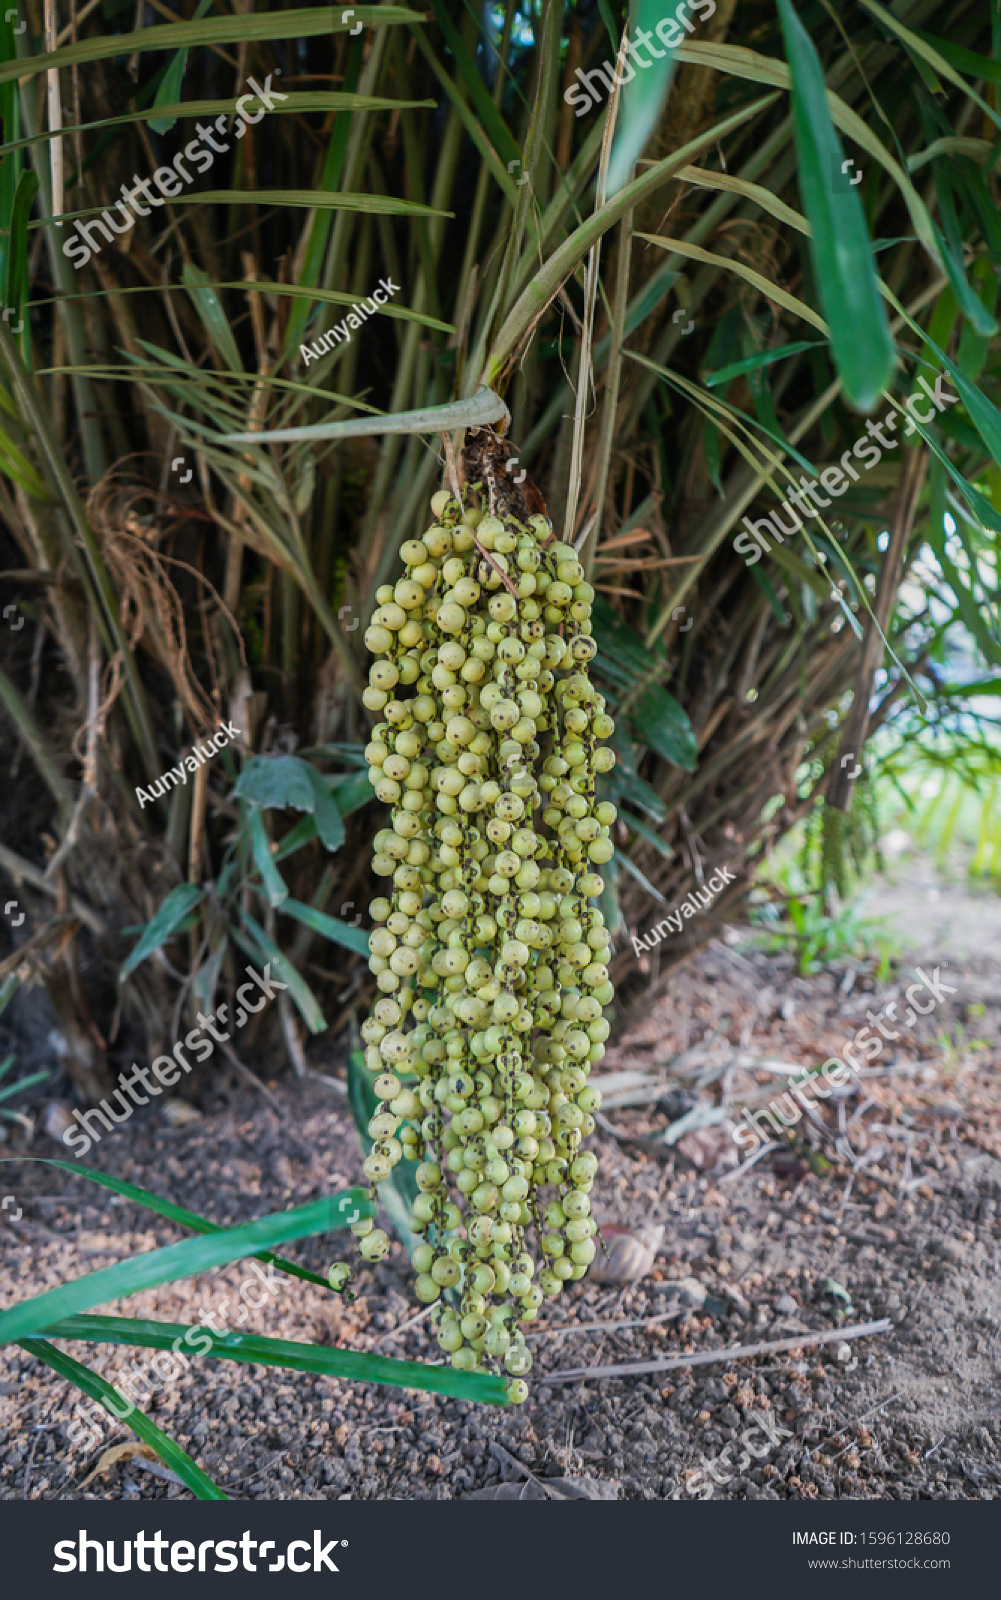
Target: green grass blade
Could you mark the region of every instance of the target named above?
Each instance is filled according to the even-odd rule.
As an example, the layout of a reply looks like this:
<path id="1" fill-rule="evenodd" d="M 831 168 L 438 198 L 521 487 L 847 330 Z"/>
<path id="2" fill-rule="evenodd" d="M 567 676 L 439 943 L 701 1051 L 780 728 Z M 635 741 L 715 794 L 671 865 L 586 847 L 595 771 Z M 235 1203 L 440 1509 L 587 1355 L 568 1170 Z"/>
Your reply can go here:
<path id="1" fill-rule="evenodd" d="M 32 168 L 21 173 L 17 183 L 11 216 L 7 260 L 5 309 L 12 308 L 17 312 L 18 320 L 24 319 L 24 305 L 28 292 L 28 244 L 27 237 L 30 212 L 39 188 L 39 179 Z M 27 362 L 29 347 L 27 320 L 20 333 L 21 349 Z"/>
<path id="2" fill-rule="evenodd" d="M 482 387 L 471 399 L 385 416 L 254 433 L 223 435 L 219 443 L 236 444 L 312 439 L 341 439 L 388 433 L 433 435 L 466 427 L 474 428 L 502 423 L 510 426 L 510 414 L 503 400 L 489 389 Z"/>
<path id="3" fill-rule="evenodd" d="M 76 1177 L 82 1177 L 198 1233 L 218 1233 L 226 1231 L 223 1226 L 175 1204 L 140 1187 L 106 1173 L 55 1158 L 23 1157 L 0 1157 L 0 1165 L 10 1162 L 29 1162 L 43 1164 L 58 1168 Z M 272 1264 L 285 1273 L 330 1289 L 326 1279 L 270 1251 L 259 1251 L 254 1253 L 256 1259 Z"/>
<path id="4" fill-rule="evenodd" d="M 633 68 L 634 76 L 622 89 L 619 108 L 619 120 L 614 139 L 605 187 L 606 198 L 611 198 L 628 180 L 633 168 L 663 112 L 673 75 L 676 57 L 672 50 L 657 43 L 656 48 L 662 59 L 657 59 L 652 48 L 646 45 L 652 59 L 644 71 Z M 640 0 L 629 8 L 634 37 L 645 29 L 651 34 L 664 15 L 663 0 Z"/>
<path id="5" fill-rule="evenodd" d="M 250 840 L 255 862 L 263 880 L 270 905 L 274 907 L 280 906 L 288 897 L 288 888 L 275 866 L 260 807 L 254 803 L 247 807 Z"/>
<path id="6" fill-rule="evenodd" d="M 727 118 L 713 124 L 689 142 L 636 178 L 580 225 L 549 257 L 541 267 L 534 270 L 531 279 L 506 317 L 487 356 L 480 382 L 487 386 L 499 382 L 515 352 L 568 278 L 599 238 L 619 221 L 625 212 L 647 200 L 673 176 L 707 150 L 716 146 L 727 134 L 734 132 L 773 103 L 774 94 L 748 104 Z"/>
<path id="7" fill-rule="evenodd" d="M 418 202 L 385 195 L 341 192 L 334 194 L 324 191 L 300 188 L 283 190 L 257 188 L 252 190 L 195 190 L 184 192 L 184 204 L 203 204 L 225 206 L 255 205 L 276 208 L 291 206 L 304 209 L 326 209 L 387 216 L 410 216 L 451 218 L 454 214 L 437 210 Z M 57 220 L 60 224 L 101 215 L 101 207 L 89 207 L 81 210 L 62 213 Z M 46 222 L 31 223 L 31 229 L 50 225 Z"/>
<path id="8" fill-rule="evenodd" d="M 475 62 L 469 53 L 442 0 L 430 0 L 436 19 L 475 108 L 479 120 L 495 150 L 505 165 L 516 159 L 520 159 L 522 153 L 510 132 Z"/>
<path id="9" fill-rule="evenodd" d="M 174 931 L 177 925 L 203 897 L 203 890 L 196 885 L 188 883 L 175 886 L 166 897 L 156 913 L 146 927 L 144 934 L 127 959 L 120 971 L 119 982 L 124 981 L 137 966 L 162 946 Z"/>
<path id="10" fill-rule="evenodd" d="M 160 109 L 160 115 L 150 118 L 150 127 L 160 135 L 170 131 L 177 118 L 163 109 L 181 98 L 184 72 L 187 58 L 187 50 L 180 50 L 176 54 L 164 74 L 154 99 L 154 109 Z M 213 0 L 199 0 L 192 21 L 200 21 L 212 5 Z"/>
<path id="11" fill-rule="evenodd" d="M 19 1302 L 0 1314 L 0 1344 L 17 1340 L 63 1318 L 178 1278 L 196 1275 L 209 1269 L 256 1253 L 261 1247 L 348 1227 L 351 1220 L 372 1216 L 375 1209 L 363 1188 L 352 1188 L 287 1211 L 270 1214 L 252 1222 L 143 1253 Z"/>
<path id="12" fill-rule="evenodd" d="M 437 109 L 435 100 L 412 101 L 334 91 L 318 90 L 290 93 L 284 103 L 274 105 L 270 115 L 301 115 L 312 112 L 341 111 L 370 111 L 416 109 Z M 152 121 L 157 114 L 188 121 L 204 117 L 214 121 L 219 114 L 235 114 L 236 97 L 219 99 L 187 100 L 159 107 L 159 113 L 151 107 L 73 126 L 81 133 Z M 0 144 L 0 156 L 58 137 L 65 137 L 65 130 L 45 130 L 30 136 Z M 961 141 L 977 150 L 982 141 Z M 250 94 L 250 101 L 259 105 L 257 97 Z"/>
<path id="13" fill-rule="evenodd" d="M 362 5 L 355 7 L 345 22 L 343 6 L 271 11 L 251 15 L 239 14 L 151 27 L 124 34 L 102 34 L 74 43 L 54 52 L 20 58 L 0 65 L 0 84 L 15 79 L 22 81 L 33 75 L 98 60 L 122 58 L 141 52 L 197 48 L 208 44 L 231 43 L 236 45 L 273 40 L 284 40 L 348 32 L 359 22 L 369 28 L 424 23 L 424 15 L 406 8 L 389 5 Z"/>
<path id="14" fill-rule="evenodd" d="M 958 88 L 976 103 L 985 114 L 1001 129 L 1001 121 L 987 103 L 954 69 L 945 57 L 924 38 L 905 27 L 875 0 L 861 0 L 865 7 L 902 41 L 907 49 L 925 61 L 937 75 Z"/>
<path id="15" fill-rule="evenodd" d="M 703 373 L 703 382 L 708 389 L 712 389 L 737 377 L 784 359 L 813 349 L 823 347 L 825 341 L 799 341 L 782 345 L 732 363 L 715 371 Z"/>
<path id="16" fill-rule="evenodd" d="M 281 906 L 282 914 L 291 916 L 323 937 L 366 957 L 369 953 L 368 934 L 361 928 L 356 928 L 294 899 L 288 898 Z"/>
<path id="17" fill-rule="evenodd" d="M 320 1006 L 308 985 L 291 963 L 286 961 L 283 970 L 290 994 L 311 1032 L 315 1034 L 324 1031 L 327 1025 Z M 256 959 L 264 951 L 264 959 L 271 962 L 282 961 L 284 958 L 272 939 L 250 914 L 241 907 L 240 911 L 241 919 L 250 936 L 249 940 L 234 927 L 230 930 L 234 939 Z"/>
<path id="18" fill-rule="evenodd" d="M 182 272 L 182 280 L 189 293 L 199 317 L 216 349 L 229 369 L 238 372 L 243 370 L 243 364 L 231 328 L 229 319 L 224 312 L 207 273 L 188 260 L 184 265 Z"/>
<path id="19" fill-rule="evenodd" d="M 859 196 L 852 187 L 836 193 L 833 186 L 842 166 L 843 151 L 828 110 L 826 82 L 815 48 L 788 0 L 778 0 L 788 62 L 792 78 L 792 101 L 800 194 L 812 230 L 811 251 L 822 310 L 830 328 L 833 355 L 848 401 L 861 411 L 871 411 L 891 378 L 895 363 L 894 349 L 880 295 L 869 233 Z"/>
<path id="20" fill-rule="evenodd" d="M 997 85 L 1001 85 L 1001 63 L 985 56 L 919 29 L 912 31 L 929 45 L 943 58 L 955 67 L 977 78 L 982 78 Z"/>
<path id="21" fill-rule="evenodd" d="M 228 1496 L 212 1482 L 185 1451 L 167 1436 L 137 1408 L 133 1408 L 126 1419 L 132 1430 L 181 1480 L 201 1500 L 228 1500 Z M 21 1348 L 47 1365 L 61 1377 L 69 1381 L 95 1401 L 110 1400 L 115 1416 L 119 1406 L 128 1404 L 126 1397 L 99 1375 L 63 1352 L 57 1350 L 44 1339 L 30 1338 L 20 1341 Z"/>
<path id="22" fill-rule="evenodd" d="M 0 1089 L 0 1102 L 7 1100 L 41 1083 L 48 1081 L 50 1075 L 48 1071 L 43 1069 L 29 1075 Z M 0 1067 L 0 1077 L 4 1073 L 16 1056 L 12 1054 Z"/>
<path id="23" fill-rule="evenodd" d="M 439 1366 L 343 1349 L 264 1337 L 253 1334 L 212 1334 L 212 1351 L 207 1357 L 274 1366 L 353 1380 L 420 1389 L 485 1404 L 508 1405 L 507 1381 L 503 1376 L 459 1372 L 448 1364 Z M 63 1320 L 45 1330 L 48 1338 L 75 1339 L 169 1350 L 192 1329 L 188 1325 L 129 1318 L 77 1316 Z"/>

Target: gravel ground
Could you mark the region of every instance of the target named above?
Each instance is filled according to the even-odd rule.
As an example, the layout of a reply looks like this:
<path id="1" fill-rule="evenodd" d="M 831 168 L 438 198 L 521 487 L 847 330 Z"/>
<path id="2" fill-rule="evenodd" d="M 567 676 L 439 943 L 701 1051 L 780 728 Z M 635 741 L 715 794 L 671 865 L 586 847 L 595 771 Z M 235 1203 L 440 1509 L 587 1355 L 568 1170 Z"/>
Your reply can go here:
<path id="1" fill-rule="evenodd" d="M 731 1498 L 996 1499 L 1001 1478 L 997 1397 L 1001 1170 L 998 963 L 981 956 L 950 969 L 958 993 L 889 1052 L 842 1108 L 847 1143 L 836 1149 L 837 1113 L 827 1102 L 824 1129 L 796 1127 L 789 1145 L 740 1172 L 726 1121 L 664 1144 L 663 1130 L 701 1097 L 736 1108 L 771 1080 L 746 1058 L 814 1064 L 834 1052 L 891 990 L 865 971 L 796 979 L 789 958 L 740 955 L 719 943 L 671 974 L 670 992 L 604 1060 L 603 1073 L 638 1069 L 663 1081 L 641 1104 L 603 1112 L 595 1215 L 614 1228 L 663 1225 L 663 1243 L 641 1282 L 583 1286 L 546 1305 L 532 1339 L 536 1362 L 531 1400 L 517 1411 L 495 1411 L 433 1396 L 209 1359 L 166 1385 L 144 1408 L 233 1498 L 457 1498 L 487 1489 L 505 1497 L 590 1496 L 653 1499 L 709 1493 L 705 1462 L 714 1463 L 713 1494 Z M 280 1115 L 244 1082 L 207 1081 L 194 1119 L 178 1125 L 140 1117 L 93 1149 L 87 1161 L 227 1224 L 304 1201 L 361 1179 L 359 1149 L 342 1092 L 314 1078 L 272 1084 Z M 0 1223 L 0 1304 L 181 1236 L 176 1227 L 55 1168 L 5 1166 L 2 1186 L 16 1195 Z M 110 1418 L 101 1441 L 75 1448 L 66 1441 L 77 1393 L 18 1347 L 0 1350 L 0 1498 L 170 1499 L 187 1493 L 124 1453 L 91 1478 L 106 1449 L 135 1437 Z M 409 1264 L 398 1243 L 384 1264 L 360 1272 L 353 1304 L 290 1278 L 245 1326 L 266 1335 L 436 1360 L 410 1286 Z M 537 1379 L 561 1369 L 664 1358 L 820 1330 L 887 1316 L 892 1328 L 839 1351 L 839 1342 L 661 1373 L 544 1385 Z M 188 1323 L 237 1293 L 245 1263 L 101 1309 Z M 133 1363 L 126 1349 L 66 1344 L 68 1351 L 112 1379 Z M 338 1253 L 337 1239 L 304 1241 L 289 1254 L 321 1273 Z M 63 1154 L 39 1131 L 25 1154 Z M 315 1054 L 312 1064 L 328 1075 L 342 1064 Z M 757 1428 L 754 1455 L 739 1444 L 747 1428 Z"/>

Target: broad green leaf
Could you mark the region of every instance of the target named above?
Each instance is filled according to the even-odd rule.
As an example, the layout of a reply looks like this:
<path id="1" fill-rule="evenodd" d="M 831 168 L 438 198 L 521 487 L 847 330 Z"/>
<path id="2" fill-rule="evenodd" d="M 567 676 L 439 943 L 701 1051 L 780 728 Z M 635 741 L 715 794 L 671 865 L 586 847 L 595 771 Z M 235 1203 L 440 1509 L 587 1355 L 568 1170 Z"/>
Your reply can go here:
<path id="1" fill-rule="evenodd" d="M 195 884 L 183 883 L 170 891 L 154 916 L 146 926 L 145 931 L 121 969 L 118 982 L 124 981 L 135 968 L 163 945 L 186 915 L 204 897 L 204 891 Z"/>
<path id="2" fill-rule="evenodd" d="M 354 1188 L 327 1196 L 299 1207 L 261 1217 L 252 1222 L 142 1253 L 21 1301 L 0 1314 L 0 1344 L 18 1340 L 62 1319 L 161 1284 L 197 1274 L 256 1253 L 263 1247 L 348 1227 L 351 1221 L 372 1216 L 375 1209 L 363 1188 Z"/>
<path id="3" fill-rule="evenodd" d="M 616 614 L 604 596 L 598 595 L 593 602 L 592 617 L 598 651 L 595 670 L 607 673 L 609 668 L 618 669 L 622 674 L 621 682 L 629 683 L 648 672 L 651 668 L 658 669 L 668 664 L 660 646 L 652 652 L 645 646 L 641 637 Z"/>
<path id="4" fill-rule="evenodd" d="M 366 957 L 369 953 L 368 934 L 360 927 L 356 928 L 347 923 L 332 917 L 308 905 L 291 898 L 285 901 L 282 907 L 282 913 L 291 916 L 325 938 Z"/>
<path id="5" fill-rule="evenodd" d="M 314 801 L 314 814 L 320 838 L 327 850 L 333 854 L 344 843 L 345 835 L 341 809 L 322 776 L 310 763 L 304 762 Z M 368 775 L 361 775 L 366 783 Z"/>
<path id="6" fill-rule="evenodd" d="M 198 314 L 212 342 L 227 367 L 233 371 L 243 371 L 243 365 L 230 324 L 207 274 L 191 261 L 186 261 L 182 271 L 182 280 L 189 293 Z"/>
<path id="7" fill-rule="evenodd" d="M 315 807 L 314 791 L 307 775 L 307 763 L 294 756 L 265 757 L 252 755 L 247 761 L 235 786 L 234 793 L 238 798 L 253 802 L 263 808 L 283 809 L 290 807 L 300 811 L 313 812 Z"/>
<path id="8" fill-rule="evenodd" d="M 871 243 L 859 195 L 852 186 L 836 192 L 834 186 L 842 171 L 843 150 L 828 111 L 826 83 L 816 50 L 789 0 L 777 0 L 793 87 L 792 100 L 800 195 L 812 229 L 811 252 L 822 310 L 829 326 L 833 355 L 848 402 L 863 412 L 871 411 L 892 376 L 895 362 L 894 349 L 879 291 Z"/>
<path id="9" fill-rule="evenodd" d="M 0 1158 L 0 1165 L 16 1161 L 42 1164 L 58 1168 L 76 1177 L 81 1177 L 199 1233 L 217 1233 L 225 1231 L 224 1227 L 139 1187 L 105 1173 L 74 1163 L 54 1159 L 24 1156 Z M 270 1262 L 287 1274 L 329 1289 L 327 1280 L 280 1256 L 268 1251 L 254 1252 L 256 1259 L 266 1263 Z"/>
<path id="10" fill-rule="evenodd" d="M 133 1408 L 124 1419 L 140 1440 L 152 1448 L 156 1454 L 199 1499 L 213 1501 L 228 1500 L 228 1496 L 212 1482 L 185 1451 L 167 1436 L 139 1408 Z M 98 1374 L 65 1353 L 56 1349 L 46 1339 L 28 1338 L 19 1342 L 22 1348 L 97 1402 L 111 1401 L 112 1414 L 117 1416 L 120 1408 L 128 1404 L 125 1396 Z"/>
<path id="11" fill-rule="evenodd" d="M 212 1333 L 212 1351 L 205 1354 L 205 1359 L 224 1359 L 314 1373 L 356 1381 L 420 1389 L 484 1404 L 508 1405 L 507 1379 L 485 1373 L 462 1373 L 449 1364 L 435 1365 L 352 1351 L 340 1347 L 269 1338 L 254 1334 Z M 94 1316 L 74 1316 L 46 1329 L 47 1337 L 170 1350 L 192 1330 L 192 1326 L 150 1320 Z M 188 1346 L 185 1353 L 189 1360 L 199 1353 Z"/>
<path id="12" fill-rule="evenodd" d="M 350 815 L 360 809 L 374 798 L 372 787 L 366 770 L 337 780 L 332 791 L 334 801 L 342 817 Z"/>
<path id="13" fill-rule="evenodd" d="M 361 5 L 354 7 L 345 22 L 343 5 L 223 16 L 187 22 L 155 26 L 124 34 L 100 34 L 63 47 L 55 52 L 23 57 L 0 65 L 0 84 L 15 79 L 23 81 L 32 75 L 97 60 L 125 58 L 139 52 L 198 48 L 208 44 L 229 43 L 237 45 L 273 40 L 286 40 L 349 32 L 359 21 L 368 28 L 424 23 L 424 14 L 394 5 Z"/>
<path id="14" fill-rule="evenodd" d="M 163 108 L 181 99 L 184 71 L 187 58 L 187 50 L 182 50 L 177 52 L 164 74 L 154 100 L 154 108 Z M 151 128 L 161 135 L 169 131 L 174 125 L 177 118 L 164 110 L 159 116 L 149 118 Z M 214 0 L 199 0 L 192 21 L 197 21 L 204 17 Z"/>
<path id="15" fill-rule="evenodd" d="M 698 747 L 688 715 L 674 697 L 659 685 L 652 685 L 638 694 L 629 716 L 630 726 L 636 738 L 668 762 L 687 771 L 695 771 L 698 764 Z"/>
<path id="16" fill-rule="evenodd" d="M 345 836 L 341 808 L 331 794 L 327 783 L 310 763 L 295 756 L 273 757 L 252 756 L 246 763 L 235 787 L 235 795 L 262 808 L 279 809 L 289 808 L 313 813 L 317 832 L 328 850 L 333 852 L 343 844 Z"/>
<path id="17" fill-rule="evenodd" d="M 617 805 L 624 798 L 645 812 L 658 825 L 665 821 L 666 810 L 663 800 L 637 773 L 633 747 L 620 723 L 611 741 L 617 757 L 617 762 L 612 774 L 604 780 L 603 790 Z"/>
<path id="18" fill-rule="evenodd" d="M 594 636 L 598 646 L 597 670 L 620 690 L 631 690 L 632 704 L 628 714 L 632 735 L 664 759 L 687 770 L 695 770 L 697 763 L 697 746 L 688 716 L 672 695 L 650 680 L 669 668 L 660 646 L 649 651 L 640 637 L 616 615 L 604 597 L 598 595 L 593 607 Z"/>

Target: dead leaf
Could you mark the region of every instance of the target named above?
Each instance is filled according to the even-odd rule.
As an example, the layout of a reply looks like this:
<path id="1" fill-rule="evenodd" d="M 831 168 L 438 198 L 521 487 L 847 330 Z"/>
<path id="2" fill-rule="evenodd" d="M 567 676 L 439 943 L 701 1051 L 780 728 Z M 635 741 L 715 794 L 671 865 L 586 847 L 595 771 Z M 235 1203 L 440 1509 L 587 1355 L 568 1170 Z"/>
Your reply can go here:
<path id="1" fill-rule="evenodd" d="M 735 1165 L 740 1157 L 732 1138 L 732 1122 L 721 1125 L 692 1130 L 679 1138 L 675 1147 L 696 1169 L 703 1171 Z"/>
<path id="2" fill-rule="evenodd" d="M 140 1441 L 132 1440 L 108 1448 L 102 1454 L 96 1466 L 84 1481 L 77 1486 L 81 1490 L 97 1477 L 102 1475 L 120 1460 L 139 1456 L 148 1459 L 157 1459 L 150 1447 Z"/>

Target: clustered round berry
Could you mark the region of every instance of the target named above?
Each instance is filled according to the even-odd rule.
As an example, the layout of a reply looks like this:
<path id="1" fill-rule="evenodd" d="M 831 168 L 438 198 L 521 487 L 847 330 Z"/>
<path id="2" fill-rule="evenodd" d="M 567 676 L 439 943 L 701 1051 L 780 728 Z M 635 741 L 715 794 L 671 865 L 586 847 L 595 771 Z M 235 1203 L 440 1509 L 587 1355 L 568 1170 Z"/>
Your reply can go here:
<path id="1" fill-rule="evenodd" d="M 610 1030 L 602 1011 L 614 997 L 607 966 L 610 939 L 595 899 L 605 887 L 598 870 L 611 859 L 614 806 L 595 797 L 596 776 L 611 771 L 613 723 L 587 673 L 596 651 L 590 618 L 594 594 L 571 547 L 555 541 L 545 516 L 501 520 L 441 491 L 432 498 L 433 526 L 401 547 L 406 576 L 383 588 L 364 642 L 375 657 L 363 703 L 381 718 L 365 751 L 376 796 L 392 809 L 391 826 L 376 834 L 373 869 L 390 891 L 371 904 L 370 966 L 381 994 L 361 1032 L 380 1107 L 368 1126 L 374 1144 L 363 1171 L 375 1186 L 404 1158 L 418 1162 L 412 1228 L 422 1239 L 414 1255 L 418 1299 L 434 1305 L 438 1342 L 458 1370 L 499 1365 L 511 1375 L 510 1398 L 523 1401 L 532 1360 L 520 1324 L 533 1320 L 543 1300 L 584 1275 L 596 1252 L 589 1196 L 599 1163 L 580 1143 L 593 1130 L 601 1093 L 587 1082 Z M 363 1256 L 375 1262 L 390 1248 L 386 1234 L 367 1220 L 353 1224 Z M 542 1255 L 538 1263 L 527 1246 L 530 1228 Z"/>

